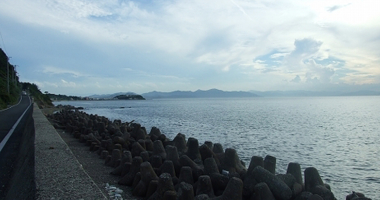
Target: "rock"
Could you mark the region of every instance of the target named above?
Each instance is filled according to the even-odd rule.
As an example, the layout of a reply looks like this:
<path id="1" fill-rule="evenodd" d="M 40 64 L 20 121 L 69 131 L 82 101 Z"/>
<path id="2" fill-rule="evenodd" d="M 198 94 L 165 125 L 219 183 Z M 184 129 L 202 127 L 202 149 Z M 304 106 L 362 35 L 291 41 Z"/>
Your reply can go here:
<path id="1" fill-rule="evenodd" d="M 254 186 L 254 194 L 251 200 L 277 200 L 274 197 L 267 184 L 263 182 L 262 182 Z"/>
<path id="2" fill-rule="evenodd" d="M 256 166 L 253 171 L 253 175 L 256 181 L 259 182 L 265 182 L 268 186 L 272 192 L 276 199 L 285 200 L 289 200 L 292 196 L 292 191 L 283 181 L 267 170 L 259 166 Z"/>
<path id="3" fill-rule="evenodd" d="M 276 164 L 276 158 L 272 156 L 268 155 L 267 155 L 264 160 L 264 169 L 265 169 L 274 174 L 275 174 Z"/>
<path id="4" fill-rule="evenodd" d="M 358 192 L 352 191 L 352 193 L 346 196 L 346 200 L 371 200 L 368 198 L 366 198 L 364 194 Z"/>
<path id="5" fill-rule="evenodd" d="M 181 182 L 179 185 L 178 194 L 177 192 L 178 197 L 177 200 L 194 200 L 194 193 L 192 185 L 184 182 Z"/>
<path id="6" fill-rule="evenodd" d="M 317 169 L 313 167 L 309 167 L 304 170 L 305 181 L 305 190 L 310 192 L 311 188 L 317 187 L 315 186 L 321 185 L 323 186 L 324 184 L 321 178 Z"/>
<path id="7" fill-rule="evenodd" d="M 177 199 L 177 195 L 175 190 L 172 191 L 171 189 L 170 191 L 166 191 L 164 194 L 164 196 L 163 200 L 175 200 Z"/>
<path id="8" fill-rule="evenodd" d="M 291 162 L 291 163 L 288 164 L 287 173 L 288 174 L 292 174 L 296 180 L 296 182 L 302 185 L 303 185 L 303 181 L 302 176 L 300 164 Z"/>

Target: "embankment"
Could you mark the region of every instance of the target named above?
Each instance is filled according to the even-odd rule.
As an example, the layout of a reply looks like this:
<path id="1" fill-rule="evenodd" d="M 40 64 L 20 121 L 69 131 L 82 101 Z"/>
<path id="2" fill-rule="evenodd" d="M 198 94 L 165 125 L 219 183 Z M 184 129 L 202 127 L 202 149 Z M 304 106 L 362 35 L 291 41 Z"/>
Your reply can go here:
<path id="1" fill-rule="evenodd" d="M 49 117 L 55 128 L 62 129 L 88 146 L 90 151 L 97 152 L 107 166 L 114 168 L 113 175 L 120 177 L 119 184 L 133 187 L 133 195 L 148 199 L 253 199 L 258 200 L 263 199 L 272 200 L 277 199 L 286 200 L 317 199 L 334 200 L 335 198 L 328 185 L 324 183 L 319 174 L 318 170 L 312 167 L 306 168 L 302 174 L 299 163 L 289 163 L 286 174 L 276 174 L 276 158 L 268 155 L 264 158 L 256 156 L 252 157 L 248 169 L 239 158 L 236 150 L 228 148 L 224 150 L 221 144 L 208 141 L 200 145 L 196 138 L 188 138 L 180 133 L 172 140 L 168 139 L 158 128 L 153 127 L 148 134 L 145 128 L 136 123 L 123 123 L 119 120 L 110 121 L 106 118 L 95 115 L 89 115 L 83 112 L 68 110 L 64 110 Z"/>

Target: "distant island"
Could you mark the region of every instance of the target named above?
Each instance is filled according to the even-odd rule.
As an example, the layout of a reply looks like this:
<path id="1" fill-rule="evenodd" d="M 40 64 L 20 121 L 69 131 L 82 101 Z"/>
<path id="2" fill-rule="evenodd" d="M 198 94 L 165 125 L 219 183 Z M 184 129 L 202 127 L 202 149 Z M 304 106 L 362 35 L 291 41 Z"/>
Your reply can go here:
<path id="1" fill-rule="evenodd" d="M 145 100 L 145 98 L 140 95 L 119 95 L 113 98 L 115 98 L 121 100 Z"/>
<path id="2" fill-rule="evenodd" d="M 134 93 L 118 93 L 106 95 L 94 95 L 86 97 L 75 96 L 71 96 L 59 94 L 53 94 L 46 92 L 44 93 L 53 101 L 67 101 L 86 100 L 144 100 L 146 99 L 142 96 Z"/>

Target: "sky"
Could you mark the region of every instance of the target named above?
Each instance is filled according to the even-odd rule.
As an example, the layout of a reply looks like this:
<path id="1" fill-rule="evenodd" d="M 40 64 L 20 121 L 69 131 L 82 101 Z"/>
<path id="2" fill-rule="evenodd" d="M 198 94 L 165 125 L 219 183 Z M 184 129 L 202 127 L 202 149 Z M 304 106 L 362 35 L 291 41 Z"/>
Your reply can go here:
<path id="1" fill-rule="evenodd" d="M 76 95 L 107 94 L 118 92 L 134 92 L 140 94 L 152 91 L 168 92 L 178 90 L 188 91 L 205 90 L 215 88 L 227 91 L 266 91 L 279 90 L 346 91 L 369 90 L 380 91 L 380 1 L 376 0 L 193 0 L 158 0 L 152 1 L 102 0 L 0 0 L 0 46 L 10 58 L 10 63 L 17 66 L 20 81 L 36 83 L 42 91 L 58 94 Z"/>

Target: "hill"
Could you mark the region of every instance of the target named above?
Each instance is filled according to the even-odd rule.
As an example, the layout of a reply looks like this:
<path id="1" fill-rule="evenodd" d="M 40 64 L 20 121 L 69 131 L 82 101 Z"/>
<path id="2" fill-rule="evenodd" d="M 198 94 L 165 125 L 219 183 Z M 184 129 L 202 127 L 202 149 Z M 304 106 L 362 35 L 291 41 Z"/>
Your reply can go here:
<path id="1" fill-rule="evenodd" d="M 147 93 L 142 94 L 142 96 L 148 99 L 167 98 L 230 98 L 251 97 L 255 97 L 259 96 L 253 93 L 240 91 L 224 91 L 216 89 L 211 89 L 209 90 L 198 90 L 193 92 L 191 91 L 183 91 L 163 92 L 159 92 L 155 91 Z"/>
<path id="2" fill-rule="evenodd" d="M 9 106 L 17 103 L 21 93 L 19 78 L 17 75 L 17 71 L 15 70 L 15 66 L 14 66 L 7 61 L 9 61 L 8 57 L 2 49 L 0 47 L 0 109 L 3 109 Z"/>

